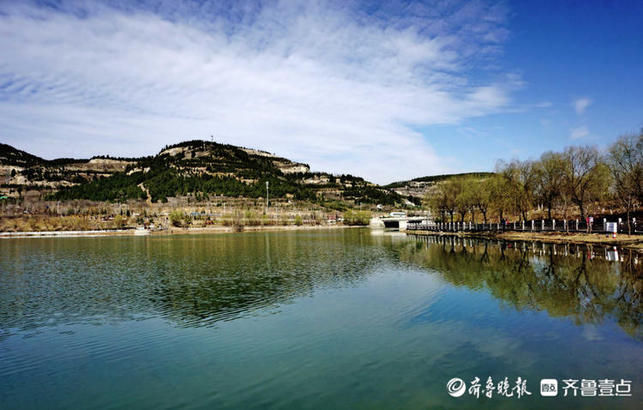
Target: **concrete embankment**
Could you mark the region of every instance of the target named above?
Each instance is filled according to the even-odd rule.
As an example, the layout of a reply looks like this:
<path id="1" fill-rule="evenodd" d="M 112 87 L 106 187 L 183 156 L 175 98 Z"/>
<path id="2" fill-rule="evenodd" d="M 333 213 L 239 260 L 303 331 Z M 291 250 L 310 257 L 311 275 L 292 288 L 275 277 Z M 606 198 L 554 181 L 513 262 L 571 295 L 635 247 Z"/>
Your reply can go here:
<path id="1" fill-rule="evenodd" d="M 121 235 L 136 235 L 141 234 L 135 229 L 117 229 L 115 230 L 92 230 L 70 231 L 29 231 L 7 232 L 0 232 L 0 238 L 34 237 L 61 237 L 84 236 L 98 236 Z"/>
<path id="2" fill-rule="evenodd" d="M 639 235 L 617 235 L 615 239 L 611 235 L 601 234 L 571 233 L 557 232 L 515 232 L 511 231 L 503 232 L 451 232 L 429 231 L 414 230 L 406 233 L 416 235 L 429 235 L 471 237 L 487 239 L 515 240 L 520 241 L 534 241 L 552 243 L 592 244 L 610 246 L 618 246 L 624 248 L 633 249 L 643 253 L 643 236 Z"/>
<path id="3" fill-rule="evenodd" d="M 360 226 L 349 226 L 348 225 L 328 225 L 306 226 L 284 225 L 262 226 L 245 226 L 241 229 L 229 226 L 229 227 L 220 226 L 200 228 L 181 228 L 171 227 L 167 229 L 153 231 L 140 229 L 95 230 L 73 231 L 34 231 L 12 232 L 0 232 L 0 238 L 51 237 L 70 237 L 115 236 L 125 236 L 183 234 L 201 234 L 224 233 L 247 232 L 272 231 L 311 230 L 323 230 L 359 227 Z"/>

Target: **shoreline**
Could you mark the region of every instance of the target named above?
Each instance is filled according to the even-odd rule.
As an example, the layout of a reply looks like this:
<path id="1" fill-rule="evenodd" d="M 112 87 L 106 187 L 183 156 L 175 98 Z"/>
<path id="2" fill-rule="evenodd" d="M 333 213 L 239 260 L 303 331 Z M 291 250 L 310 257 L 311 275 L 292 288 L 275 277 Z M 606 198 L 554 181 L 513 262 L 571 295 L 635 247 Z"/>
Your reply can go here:
<path id="1" fill-rule="evenodd" d="M 230 226 L 226 227 L 188 228 L 182 228 L 172 227 L 168 229 L 155 231 L 145 230 L 140 230 L 135 228 L 108 230 L 61 231 L 31 231 L 9 232 L 0 232 L 0 239 L 5 238 L 48 238 L 71 237 L 89 237 L 112 236 L 148 236 L 171 235 L 229 233 L 289 231 L 298 230 L 329 230 L 349 228 L 358 228 L 364 226 L 336 225 L 300 226 L 292 225 L 272 225 L 270 226 L 246 226 L 240 231 L 235 228 Z"/>
<path id="2" fill-rule="evenodd" d="M 303 230 L 308 231 L 343 229 L 352 228 L 364 228 L 369 226 L 334 225 L 299 226 L 293 225 L 271 225 L 269 226 L 245 226 L 239 231 L 236 227 L 226 226 L 187 228 L 171 227 L 167 229 L 154 231 L 132 228 L 108 230 L 60 231 L 36 231 L 0 232 L 0 239 L 21 238 L 59 238 L 72 237 L 143 236 L 178 235 L 201 234 L 220 234 L 254 232 L 274 232 Z M 407 235 L 430 236 L 448 236 L 474 238 L 493 240 L 530 241 L 560 244 L 566 243 L 587 245 L 616 246 L 626 249 L 630 249 L 643 253 L 643 236 L 622 234 L 614 238 L 601 234 L 550 232 L 517 232 L 511 231 L 498 233 L 494 232 L 447 232 L 425 231 L 399 231 Z"/>
<path id="3" fill-rule="evenodd" d="M 619 234 L 615 239 L 604 234 L 590 233 L 540 232 L 518 232 L 510 231 L 497 233 L 495 232 L 447 232 L 425 231 L 407 231 L 407 234 L 423 236 L 450 236 L 474 238 L 522 241 L 532 241 L 548 243 L 561 244 L 567 243 L 572 244 L 611 246 L 617 246 L 622 248 L 635 250 L 639 252 L 643 252 L 643 236 L 639 235 L 633 235 Z"/>

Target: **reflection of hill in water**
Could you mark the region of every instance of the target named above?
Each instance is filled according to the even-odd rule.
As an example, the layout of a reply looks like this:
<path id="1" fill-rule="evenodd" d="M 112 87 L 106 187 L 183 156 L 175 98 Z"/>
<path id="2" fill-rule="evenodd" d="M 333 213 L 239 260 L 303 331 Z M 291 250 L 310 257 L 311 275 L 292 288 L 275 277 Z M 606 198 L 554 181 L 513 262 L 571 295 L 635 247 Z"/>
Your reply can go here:
<path id="1" fill-rule="evenodd" d="M 616 256 L 612 249 L 571 245 L 551 245 L 524 242 L 504 243 L 448 237 L 417 237 L 416 241 L 400 250 L 400 258 L 404 261 L 438 271 L 444 279 L 453 284 L 474 289 L 486 288 L 496 297 L 517 309 L 546 310 L 550 316 L 572 317 L 578 324 L 597 323 L 608 317 L 614 318 L 625 331 L 637 338 L 641 338 L 641 295 L 643 291 L 643 260 L 630 250 L 618 253 L 619 262 L 608 261 Z"/>
<path id="2" fill-rule="evenodd" d="M 163 310 L 164 315 L 182 324 L 203 326 L 221 320 L 230 320 L 248 312 L 269 306 L 287 303 L 294 298 L 310 294 L 319 288 L 348 286 L 362 280 L 377 263 L 377 248 L 368 249 L 350 241 L 318 240 L 311 237 L 305 240 L 299 240 L 294 236 L 275 237 L 268 235 L 257 235 L 243 239 L 243 249 L 217 249 L 207 262 L 195 265 L 191 263 L 185 270 L 175 271 L 155 292 L 155 305 Z M 212 252 L 212 249 L 194 249 L 196 253 Z M 196 248 L 205 247 L 201 242 Z"/>
<path id="3" fill-rule="evenodd" d="M 221 320 L 229 320 L 262 308 L 288 302 L 296 297 L 311 294 L 315 289 L 348 286 L 362 280 L 385 256 L 388 248 L 374 243 L 391 243 L 388 239 L 377 240 L 355 229 L 325 234 L 290 233 L 138 238 L 103 238 L 31 239 L 8 241 L 0 254 L 0 332 L 13 328 L 30 329 L 61 324 L 127 320 L 158 316 L 171 320 L 183 326 L 207 326 Z"/>
<path id="4" fill-rule="evenodd" d="M 621 254 L 622 263 L 605 261 L 603 249 L 595 249 L 596 258 L 588 259 L 587 248 L 533 245 L 502 247 L 495 243 L 478 241 L 427 243 L 428 238 L 415 240 L 399 235 L 373 235 L 367 230 L 343 230 L 334 232 L 253 234 L 202 236 L 133 238 L 106 238 L 28 239 L 5 241 L 0 251 L 0 338 L 15 329 L 27 330 L 63 324 L 99 323 L 155 317 L 166 318 L 181 326 L 210 326 L 222 320 L 231 320 L 267 307 L 276 306 L 325 288 L 354 286 L 378 268 L 392 267 L 400 261 L 437 270 L 450 283 L 475 289 L 486 288 L 499 299 L 518 309 L 546 310 L 550 315 L 572 317 L 579 323 L 595 323 L 612 316 L 630 334 L 640 337 L 642 277 L 640 260 L 636 265 L 632 254 Z"/>

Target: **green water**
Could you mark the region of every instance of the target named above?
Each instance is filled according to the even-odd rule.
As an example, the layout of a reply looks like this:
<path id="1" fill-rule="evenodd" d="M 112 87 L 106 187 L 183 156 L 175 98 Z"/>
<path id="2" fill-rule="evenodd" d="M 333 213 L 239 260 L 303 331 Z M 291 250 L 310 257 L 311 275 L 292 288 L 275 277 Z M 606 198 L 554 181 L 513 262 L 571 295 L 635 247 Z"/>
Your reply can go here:
<path id="1" fill-rule="evenodd" d="M 639 408 L 643 405 L 641 303 L 643 259 L 629 252 L 619 252 L 618 263 L 607 249 L 526 244 L 426 239 L 354 229 L 347 230 L 176 236 L 20 239 L 0 239 L 0 409 L 130 408 L 311 408 L 316 409 L 355 408 Z M 540 397 L 540 378 L 631 380 L 631 397 Z M 531 396 L 478 398 L 468 394 L 455 399 L 447 394 L 446 383 L 456 376 L 468 383 L 475 377 L 496 382 L 507 376 L 512 385 L 518 376 L 526 380 Z"/>

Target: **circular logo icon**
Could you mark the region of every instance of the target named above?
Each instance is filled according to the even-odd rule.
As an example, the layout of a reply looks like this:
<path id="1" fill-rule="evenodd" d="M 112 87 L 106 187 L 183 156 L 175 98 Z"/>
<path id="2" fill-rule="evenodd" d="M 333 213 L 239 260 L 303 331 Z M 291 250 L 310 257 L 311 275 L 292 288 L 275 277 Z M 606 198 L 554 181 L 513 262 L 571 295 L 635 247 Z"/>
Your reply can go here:
<path id="1" fill-rule="evenodd" d="M 466 388 L 466 384 L 462 379 L 458 378 L 451 378 L 446 385 L 449 396 L 450 395 L 453 397 L 458 397 L 462 396 L 465 392 Z"/>

